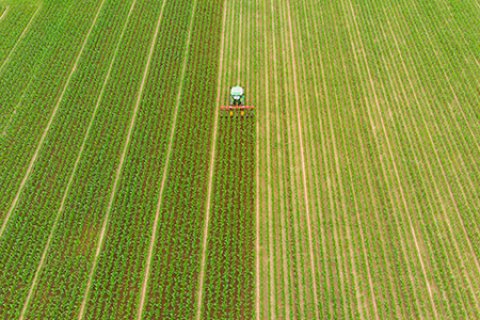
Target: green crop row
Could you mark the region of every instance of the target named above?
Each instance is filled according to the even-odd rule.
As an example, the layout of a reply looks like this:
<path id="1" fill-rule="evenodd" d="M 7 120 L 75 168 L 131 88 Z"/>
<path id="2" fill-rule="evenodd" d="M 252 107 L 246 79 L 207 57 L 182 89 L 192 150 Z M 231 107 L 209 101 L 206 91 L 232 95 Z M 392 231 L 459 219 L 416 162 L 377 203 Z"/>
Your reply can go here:
<path id="1" fill-rule="evenodd" d="M 51 56 L 50 51 L 29 46 L 34 35 L 45 30 L 42 24 L 53 10 L 47 4 L 44 13 L 19 52 L 32 54 L 38 61 L 18 65 L 18 56 L 14 58 L 5 73 L 8 81 L 18 81 L 17 93 L 2 97 L 13 107 L 21 96 L 21 107 L 16 110 L 3 144 L 11 152 L 11 159 L 4 157 L 5 168 L 24 167 L 31 158 L 31 150 L 37 149 L 32 134 L 41 135 L 51 115 L 52 107 L 42 109 L 43 113 L 28 117 L 27 113 L 43 106 L 55 105 L 67 78 L 72 75 L 71 81 L 65 91 L 24 187 L 17 189 L 25 171 L 17 170 L 3 173 L 5 193 L 2 214 L 8 211 L 16 192 L 20 196 L 13 209 L 0 244 L 2 274 L 2 315 L 16 318 L 26 304 L 26 317 L 71 318 L 77 315 L 82 299 L 87 298 L 85 316 L 89 318 L 134 315 L 137 308 L 139 289 L 144 276 L 144 265 L 150 238 L 173 113 L 180 84 L 183 88 L 168 175 L 158 229 L 159 238 L 155 250 L 150 291 L 145 310 L 146 317 L 156 314 L 194 314 L 194 294 L 200 259 L 199 254 L 205 193 L 210 156 L 210 141 L 214 113 L 217 106 L 213 106 L 218 67 L 218 52 L 222 3 L 199 3 L 192 17 L 192 2 L 167 2 L 162 18 L 159 35 L 137 115 L 132 114 L 151 41 L 155 23 L 158 19 L 162 3 L 138 2 L 126 26 L 129 5 L 107 0 L 87 41 L 76 70 L 71 69 L 77 56 L 60 47 Z M 78 27 L 66 33 L 58 26 L 49 36 L 52 49 L 69 39 L 78 51 L 80 41 L 69 38 L 80 34 Z M 166 244 L 173 254 L 184 249 L 189 261 L 176 260 L 171 264 L 164 266 L 164 249 Z M 126 134 L 135 115 L 136 121 L 123 168 L 119 167 L 120 153 L 124 146 Z M 43 86 L 37 87 L 35 77 L 25 81 L 11 70 L 23 69 L 32 77 L 41 73 Z M 172 286 L 164 295 L 160 309 L 156 299 L 159 282 Z M 191 42 L 187 61 L 185 45 L 190 19 L 194 19 Z M 104 222 L 107 228 L 105 243 L 99 247 L 99 236 Z M 93 278 L 89 296 L 84 297 L 88 278 L 92 272 Z M 98 5 L 83 8 L 86 15 L 101 9 Z M 90 20 L 78 14 L 77 18 L 85 23 L 84 35 Z M 116 172 L 120 172 L 119 186 L 113 189 Z M 54 62 L 58 63 L 56 73 L 48 74 L 46 67 L 55 68 Z M 180 78 L 180 69 L 187 62 L 185 78 Z M 66 17 L 74 7 L 61 6 Z M 183 274 L 171 278 L 171 271 L 184 270 Z M 14 155 L 26 155 L 24 161 L 14 160 Z M 23 144 L 10 145 L 21 137 L 25 138 Z M 182 239 L 172 247 L 167 240 Z M 187 303 L 179 304 L 177 298 L 179 293 Z M 97 263 L 95 253 L 98 247 L 101 252 Z M 113 201 L 111 208 L 107 207 L 110 197 Z M 190 309 L 175 310 L 189 305 Z M 29 124 L 35 118 L 36 126 Z"/>
<path id="2" fill-rule="evenodd" d="M 38 299 L 37 314 L 49 309 L 49 314 L 53 319 L 65 314 L 77 316 L 82 301 L 87 298 L 85 316 L 90 317 L 92 311 L 97 311 L 89 298 L 97 291 L 98 286 L 94 278 L 90 292 L 90 296 L 85 298 L 87 282 L 91 273 L 96 274 L 98 269 L 94 269 L 95 253 L 99 245 L 99 237 L 103 224 L 109 213 L 108 204 L 115 191 L 113 185 L 117 170 L 124 172 L 125 168 L 120 168 L 120 158 L 126 142 L 126 136 L 134 116 L 133 110 L 136 103 L 156 25 L 162 4 L 146 1 L 136 3 L 129 18 L 124 15 L 117 29 L 125 29 L 124 37 L 118 48 L 110 79 L 105 88 L 105 93 L 101 103 L 76 176 L 72 186 L 72 191 L 65 205 L 65 222 L 59 225 L 59 231 L 53 240 L 51 262 L 45 269 L 51 272 L 40 281 L 39 287 L 44 286 L 55 292 L 61 292 L 62 288 L 68 288 L 67 293 L 73 297 L 68 308 L 60 304 L 63 298 L 61 294 L 55 295 L 48 306 L 42 305 Z M 122 266 L 125 261 L 120 255 L 106 256 Z M 113 272 L 107 280 L 111 283 L 123 279 Z M 126 13 L 131 8 L 133 0 L 127 5 L 123 4 Z M 109 297 L 109 288 L 104 288 L 103 297 Z M 106 223 L 108 229 L 114 216 L 110 213 L 110 218 Z M 102 246 L 100 259 L 105 256 L 105 246 Z M 105 308 L 108 304 L 99 304 L 98 309 Z M 104 317 L 110 317 L 111 313 L 104 313 Z M 120 247 L 130 243 L 126 240 Z M 77 270 L 74 275 L 68 270 Z M 109 301 L 102 299 L 99 303 Z M 131 148 L 135 146 L 130 142 Z"/>
<path id="3" fill-rule="evenodd" d="M 152 260 L 152 268 L 147 292 L 148 298 L 145 305 L 144 318 L 151 319 L 173 318 L 190 319 L 194 317 L 196 309 L 195 299 L 198 289 L 198 277 L 200 269 L 202 236 L 204 224 L 204 215 L 210 162 L 211 142 L 214 115 L 216 111 L 215 98 L 218 74 L 219 49 L 222 24 L 223 1 L 198 1 L 193 28 L 186 74 L 183 84 L 183 92 L 178 113 L 178 121 L 163 198 L 159 217 L 158 234 Z"/>
<path id="4" fill-rule="evenodd" d="M 60 6 L 45 4 L 39 12 L 35 22 L 2 72 L 1 76 L 0 97 L 0 117 L 2 125 L 2 135 L 0 139 L 0 151 L 2 155 L 0 166 L 0 180 L 2 197 L 0 199 L 0 218 L 2 222 L 13 201 L 37 146 L 51 116 L 52 112 L 74 63 L 75 57 L 80 50 L 81 44 L 91 23 L 91 13 L 97 5 L 80 4 L 72 0 Z"/>
<path id="5" fill-rule="evenodd" d="M 4 305 L 3 312 L 10 317 L 18 316 L 33 281 L 33 277 L 40 262 L 40 258 L 46 247 L 47 239 L 52 231 L 57 216 L 64 213 L 59 211 L 64 192 L 93 112 L 94 107 L 102 86 L 102 80 L 105 76 L 113 52 L 110 48 L 114 46 L 120 32 L 105 32 L 108 24 L 117 25 L 125 18 L 126 10 L 118 11 L 118 3 L 107 3 L 106 8 L 121 13 L 117 16 L 107 14 L 99 19 L 99 23 L 85 49 L 89 54 L 80 62 L 78 70 L 71 83 L 75 89 L 67 91 L 42 148 L 35 165 L 22 193 L 1 240 L 2 268 L 6 272 L 2 273 L 3 297 Z M 83 217 L 80 211 L 70 211 L 68 207 L 65 211 L 66 215 L 74 215 L 79 220 Z M 116 125 L 97 128 L 100 135 L 105 134 L 105 127 L 115 130 Z M 99 146 L 107 147 L 114 145 L 113 141 L 107 141 Z M 48 285 L 37 292 L 42 295 L 49 291 Z M 112 120 L 112 110 L 105 110 L 107 119 Z M 65 243 L 60 243 L 60 253 L 65 255 L 64 248 Z M 102 63 L 105 52 L 110 52 L 108 60 Z M 40 304 L 43 308 L 49 306 L 41 300 Z M 93 176 L 87 176 L 83 181 L 89 181 Z M 91 208 L 84 203 L 88 213 Z M 91 64 L 98 68 L 87 68 Z M 95 7 L 87 10 L 95 12 Z M 20 260 L 22 268 L 17 268 Z M 76 223 L 73 230 L 79 229 Z M 55 294 L 51 293 L 52 301 Z"/>
<path id="6" fill-rule="evenodd" d="M 0 74 L 6 63 L 7 57 L 11 54 L 15 47 L 18 46 L 21 41 L 21 36 L 24 31 L 28 32 L 29 23 L 32 19 L 39 8 L 34 5 L 12 5 L 12 6 L 0 8 L 0 17 L 4 16 L 0 22 L 0 37 L 2 40 L 2 44 L 0 47 Z"/>
<path id="7" fill-rule="evenodd" d="M 139 299 L 145 275 L 145 268 L 158 199 L 160 186 L 165 165 L 171 129 L 181 83 L 184 79 L 182 72 L 188 54 L 187 41 L 191 23 L 197 16 L 191 16 L 195 5 L 190 1 L 167 1 L 163 12 L 158 39 L 137 120 L 123 174 L 112 210 L 105 243 L 94 277 L 91 296 L 88 302 L 86 318 L 96 319 L 121 318 L 133 318 L 137 316 Z M 185 130 L 183 119 L 177 118 L 175 132 Z M 157 232 L 162 233 L 162 225 Z M 177 164 L 170 163 L 170 168 Z M 153 287 L 157 284 L 149 282 Z"/>
<path id="8" fill-rule="evenodd" d="M 256 119 L 253 114 L 242 118 L 238 115 L 233 117 L 226 116 L 221 117 L 219 123 L 213 194 L 213 203 L 211 211 L 208 236 L 205 281 L 204 313 L 201 319 L 254 319 L 254 272 L 255 262 L 254 258 L 255 228 L 255 151 Z"/>

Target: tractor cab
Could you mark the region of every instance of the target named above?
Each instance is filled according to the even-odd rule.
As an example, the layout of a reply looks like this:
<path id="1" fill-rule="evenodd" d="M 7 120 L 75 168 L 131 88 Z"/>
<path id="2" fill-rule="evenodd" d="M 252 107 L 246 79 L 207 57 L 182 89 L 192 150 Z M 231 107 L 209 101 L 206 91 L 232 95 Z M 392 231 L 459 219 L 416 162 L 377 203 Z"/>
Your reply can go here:
<path id="1" fill-rule="evenodd" d="M 243 88 L 239 86 L 234 86 L 236 87 L 232 87 L 230 93 L 230 105 L 235 106 L 243 106 L 245 102 L 244 88 L 243 90 Z"/>

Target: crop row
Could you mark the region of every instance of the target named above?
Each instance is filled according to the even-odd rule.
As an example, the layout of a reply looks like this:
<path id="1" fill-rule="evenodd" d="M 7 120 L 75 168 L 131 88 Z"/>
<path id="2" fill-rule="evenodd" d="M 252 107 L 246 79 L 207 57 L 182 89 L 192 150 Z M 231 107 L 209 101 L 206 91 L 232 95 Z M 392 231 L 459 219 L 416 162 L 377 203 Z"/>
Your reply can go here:
<path id="1" fill-rule="evenodd" d="M 24 187 L 17 189 L 21 176 L 9 177 L 11 199 L 17 192 L 19 201 L 4 201 L 5 212 L 12 208 L 1 243 L 2 288 L 3 315 L 7 317 L 26 317 L 71 318 L 76 316 L 82 303 L 86 306 L 85 316 L 89 318 L 135 315 L 145 262 L 165 159 L 172 117 L 177 97 L 180 98 L 178 119 L 163 200 L 151 278 L 145 313 L 146 318 L 159 314 L 192 315 L 200 259 L 199 254 L 206 184 L 210 155 L 210 141 L 214 113 L 217 106 L 213 106 L 218 65 L 218 51 L 222 3 L 198 3 L 194 17 L 192 2 L 138 2 L 133 0 L 128 4 L 108 0 L 93 7 L 84 7 L 85 13 L 98 11 L 99 16 L 78 56 L 61 56 L 76 61 L 74 70 L 71 63 L 60 62 L 71 67 L 48 79 L 57 84 L 59 93 L 65 82 L 69 84 L 61 93 L 32 100 L 37 91 L 24 95 L 23 102 L 31 110 L 39 106 L 34 103 L 57 104 L 54 115 L 46 113 L 37 124 L 37 132 L 52 117 Z M 47 51 L 34 52 L 40 60 L 37 65 L 32 63 L 31 74 L 41 72 L 49 56 Z M 21 109 L 21 117 L 13 117 L 11 132 L 18 132 L 29 120 Z M 183 250 L 190 260 L 174 260 L 165 266 L 165 252 L 173 256 Z M 204 37 L 192 37 L 188 57 L 185 48 L 186 37 L 188 33 L 209 35 Z M 156 44 L 150 68 L 146 68 L 147 55 L 153 40 Z M 152 39 L 155 21 L 161 21 L 158 39 Z M 27 91 L 36 89 L 33 80 L 25 84 Z M 52 48 L 62 38 L 54 32 Z M 184 79 L 179 75 L 182 64 L 186 66 Z M 11 152 L 27 153 L 25 146 Z M 40 93 L 52 89 L 44 79 L 45 88 Z M 100 242 L 100 235 L 106 230 L 105 242 Z M 159 284 L 170 290 L 158 292 Z M 185 273 L 172 277 L 172 271 Z M 186 303 L 178 303 L 179 294 Z M 6 167 L 14 167 L 13 163 L 5 162 Z M 86 286 L 92 281 L 87 297 Z M 133 135 L 126 146 L 126 136 Z M 17 138 L 9 134 L 9 142 Z M 140 106 L 133 108 L 139 98 Z M 193 29 L 188 31 L 191 20 Z M 178 92 L 181 83 L 183 91 Z"/>
<path id="2" fill-rule="evenodd" d="M 459 121 L 453 110 L 460 116 L 469 109 L 469 103 L 461 105 L 454 109 L 448 107 L 450 99 L 462 92 L 460 88 L 453 89 L 448 83 L 457 76 L 453 70 L 448 76 L 442 69 L 434 66 L 449 66 L 458 59 L 443 54 L 444 62 L 434 53 L 441 48 L 440 42 L 432 41 L 440 32 L 425 32 L 420 29 L 426 27 L 424 20 L 429 14 L 414 5 L 402 13 L 408 13 L 410 28 L 418 30 L 410 35 L 398 32 L 407 27 L 399 23 L 402 19 L 390 21 L 385 10 L 372 15 L 375 6 L 366 7 L 370 11 L 361 17 L 377 17 L 385 20 L 374 23 L 383 26 L 376 31 L 384 37 L 390 37 L 390 45 L 371 55 L 372 71 L 379 74 L 389 73 L 390 77 L 382 79 L 381 94 L 390 106 L 394 121 L 387 122 L 392 129 L 389 134 L 395 141 L 398 165 L 404 172 L 401 185 L 410 199 L 411 209 L 407 208 L 398 220 L 400 225 L 408 225 L 409 214 L 417 227 L 417 235 L 426 248 L 422 257 L 430 269 L 428 281 L 445 292 L 443 296 L 428 293 L 424 295 L 416 293 L 425 283 L 421 276 L 399 292 L 412 301 L 406 314 L 436 312 L 451 312 L 461 317 L 465 316 L 464 312 L 477 312 L 475 307 L 471 310 L 462 306 L 462 301 L 475 300 L 476 283 L 472 280 L 477 277 L 478 270 L 475 266 L 476 255 L 469 243 L 476 231 L 469 234 L 463 231 L 461 213 L 471 219 L 472 205 L 478 202 L 474 195 L 469 195 L 463 185 L 475 185 L 469 176 L 474 177 L 476 168 L 466 166 L 453 160 L 456 153 L 465 159 L 475 158 L 476 148 L 467 140 L 469 135 L 469 122 Z M 399 272 L 405 272 L 405 264 L 398 264 Z M 435 10 L 437 20 L 442 7 L 438 5 Z M 469 49 L 463 49 L 463 56 L 469 57 Z M 452 282 L 452 274 L 462 275 Z M 436 22 L 430 21 L 427 28 L 434 27 Z M 371 37 L 365 31 L 365 42 Z M 398 105 L 398 99 L 402 99 L 403 105 Z M 459 170 L 468 175 L 458 175 Z M 460 246 L 469 249 L 462 252 Z M 452 37 L 450 43 L 458 42 Z M 411 213 L 422 212 L 422 216 Z M 420 82 L 421 90 L 416 88 Z"/>
<path id="3" fill-rule="evenodd" d="M 357 1 L 343 1 L 321 5 L 321 11 L 311 0 L 292 7 L 294 50 L 289 47 L 288 2 L 259 1 L 256 12 L 242 6 L 244 15 L 258 15 L 260 26 L 267 36 L 258 38 L 259 45 L 269 48 L 256 64 L 266 66 L 266 72 L 254 75 L 266 90 L 255 99 L 263 99 L 260 144 L 261 184 L 265 186 L 258 195 L 262 202 L 261 227 L 266 225 L 259 248 L 269 256 L 261 258 L 261 317 L 314 317 L 316 310 L 309 304 L 315 300 L 312 281 L 316 278 L 321 318 L 361 317 L 370 318 L 434 317 L 444 313 L 461 318 L 477 313 L 477 254 L 478 230 L 472 222 L 478 209 L 478 195 L 474 193 L 478 178 L 476 129 L 474 70 L 478 69 L 477 44 L 473 36 L 478 28 L 472 27 L 476 9 L 472 1 L 453 5 L 444 0 L 422 5 L 403 0 L 400 8 L 392 3 L 361 4 Z M 307 179 L 306 189 L 302 184 L 300 166 L 300 137 L 296 130 L 297 120 L 301 123 L 304 137 Z M 313 232 L 313 256 L 307 252 L 309 247 L 304 195 L 307 189 Z M 295 110 L 295 94 L 300 94 L 301 115 L 298 119 Z M 294 72 L 300 83 L 300 93 L 295 93 Z M 253 45 L 242 57 L 255 56 Z M 317 267 L 313 274 L 309 268 L 313 259 Z M 243 34 L 240 22 L 233 29 Z"/>
<path id="4" fill-rule="evenodd" d="M 76 314 L 81 303 L 85 302 L 85 316 L 90 317 L 92 312 L 96 313 L 106 307 L 101 303 L 110 298 L 110 288 L 100 288 L 93 277 L 88 297 L 86 287 L 92 277 L 97 274 L 102 258 L 113 259 L 120 267 L 125 261 L 120 255 L 105 256 L 105 244 L 100 242 L 100 235 L 105 227 L 109 230 L 113 218 L 118 217 L 112 212 L 116 195 L 122 191 L 116 187 L 118 174 L 126 175 L 121 159 L 124 155 L 128 132 L 141 127 L 132 123 L 135 116 L 139 117 L 142 110 L 140 105 L 136 116 L 133 111 L 138 99 L 149 52 L 154 35 L 155 27 L 160 15 L 161 3 L 137 2 L 132 1 L 126 8 L 132 10 L 130 18 L 121 22 L 126 31 L 124 38 L 118 51 L 112 71 L 112 77 L 108 84 L 95 124 L 95 130 L 90 138 L 76 178 L 72 188 L 72 194 L 66 204 L 66 210 L 72 213 L 64 225 L 58 229 L 62 231 L 55 238 L 56 249 L 51 260 L 51 276 L 44 278 L 44 284 L 58 283 L 58 288 L 72 284 L 68 291 L 73 296 L 71 310 Z M 116 273 L 106 279 L 111 285 L 120 280 Z M 90 299 L 98 295 L 98 289 L 103 295 L 97 306 Z M 64 275 L 65 270 L 82 270 L 73 275 Z M 73 213 L 81 213 L 82 221 L 75 221 L 76 217 Z M 66 256 L 59 250 L 62 246 L 68 248 Z M 119 247 L 130 245 L 130 241 L 124 241 Z M 81 260 L 77 259 L 80 251 L 85 258 Z M 64 311 L 62 307 L 56 309 L 54 314 Z M 125 305 L 123 311 L 130 311 L 129 305 Z M 75 225 L 83 226 L 75 231 Z M 112 313 L 103 313 L 106 318 Z M 97 251 L 101 253 L 99 257 L 95 256 Z M 131 140 L 130 148 L 135 146 Z M 118 115 L 112 119 L 112 114 Z M 55 297 L 60 300 L 61 296 Z"/>
<path id="5" fill-rule="evenodd" d="M 0 17 L 4 17 L 0 21 L 0 36 L 3 40 L 0 49 L 0 70 L 1 70 L 6 59 L 15 46 L 27 26 L 38 8 L 33 5 L 15 5 L 7 7 L 0 8 Z"/>
<path id="6" fill-rule="evenodd" d="M 171 318 L 181 318 L 190 319 L 194 317 L 196 309 L 195 301 L 201 257 L 201 244 L 210 160 L 210 150 L 214 115 L 216 111 L 215 98 L 217 81 L 220 38 L 222 23 L 223 1 L 199 1 L 196 5 L 196 10 L 188 61 L 183 86 L 183 92 L 179 106 L 177 130 L 174 138 L 168 175 L 165 184 L 158 226 L 158 234 L 152 257 L 152 267 L 143 317 L 150 319 Z"/>
<path id="7" fill-rule="evenodd" d="M 210 215 L 206 261 L 204 310 L 203 319 L 252 319 L 254 315 L 254 272 L 255 263 L 254 259 L 255 195 L 255 128 L 256 118 L 252 115 L 243 118 L 238 116 L 232 117 L 227 116 L 221 118 L 219 123 L 213 192 L 213 203 Z"/>
<path id="8" fill-rule="evenodd" d="M 477 238 L 473 228 L 464 233 L 459 213 L 468 221 L 479 200 L 466 186 L 474 186 L 477 168 L 455 160 L 453 154 L 462 154 L 465 160 L 474 158 L 477 151 L 469 136 L 474 127 L 468 122 L 460 122 L 463 110 L 468 120 L 471 101 L 458 108 L 444 108 L 455 95 L 466 98 L 472 94 L 472 86 L 450 88 L 449 84 L 466 83 L 455 80 L 455 66 L 448 61 L 459 61 L 442 50 L 442 55 L 434 55 L 441 42 L 428 41 L 432 34 L 442 34 L 424 26 L 425 17 L 430 17 L 438 23 L 439 17 L 405 1 L 402 6 L 410 9 L 404 11 L 384 2 L 363 6 L 354 1 L 344 1 L 325 5 L 321 11 L 296 9 L 298 28 L 296 45 L 302 49 L 297 58 L 297 70 L 302 70 L 302 65 L 313 65 L 304 72 L 306 78 L 311 77 L 319 80 L 306 86 L 302 105 L 311 106 L 304 109 L 303 126 L 306 130 L 307 152 L 314 174 L 311 179 L 321 191 L 317 201 L 320 225 L 316 233 L 326 235 L 324 242 L 327 251 L 316 257 L 327 261 L 318 278 L 322 279 L 320 297 L 328 308 L 320 311 L 334 317 L 352 316 L 406 317 L 432 316 L 443 312 L 462 315 L 473 315 L 476 310 L 474 293 L 477 289 L 475 252 L 469 244 Z M 457 55 L 471 58 L 470 49 L 454 36 L 456 23 L 451 21 L 450 35 L 443 35 L 443 43 L 457 43 Z M 453 257 L 461 246 L 468 249 L 456 263 Z M 450 80 L 439 65 L 452 66 Z M 392 16 L 402 17 L 409 12 L 409 27 L 403 24 L 404 18 L 392 19 Z M 474 307 L 464 308 L 460 301 L 471 301 Z M 310 29 L 323 30 L 321 35 L 305 31 Z M 434 288 L 444 291 L 449 298 L 439 295 Z M 453 281 L 452 274 L 462 274 L 457 280 Z M 398 300 L 409 301 L 399 307 Z M 436 6 L 434 11 L 441 10 L 443 6 Z M 417 31 L 405 33 L 409 28 Z M 427 24 L 433 28 L 435 21 Z"/>
<path id="9" fill-rule="evenodd" d="M 167 1 L 163 10 L 158 39 L 138 116 L 129 151 L 126 158 L 125 167 L 112 210 L 104 247 L 93 279 L 91 296 L 87 304 L 86 318 L 98 319 L 116 317 L 133 318 L 137 316 L 139 299 L 144 278 L 147 257 L 159 194 L 160 184 L 166 163 L 170 134 L 171 127 L 175 125 L 175 132 L 186 130 L 180 118 L 176 124 L 172 123 L 179 95 L 183 96 L 181 90 L 181 83 L 185 78 L 183 71 L 191 50 L 187 45 L 187 40 L 192 31 L 189 26 L 197 17 L 193 15 L 194 3 L 190 1 Z M 177 164 L 171 163 L 171 168 Z"/>
<path id="10" fill-rule="evenodd" d="M 34 153 L 68 76 L 72 68 L 74 59 L 80 48 L 91 22 L 91 13 L 97 5 L 72 1 L 61 6 L 46 4 L 39 13 L 27 34 L 2 72 L 1 79 L 0 96 L 2 131 L 8 120 L 8 129 L 2 136 L 0 140 L 0 149 L 2 153 L 0 180 L 2 196 L 0 200 L 0 218 L 2 222 L 12 203 L 24 177 Z"/>
<path id="11" fill-rule="evenodd" d="M 120 1 L 106 3 L 85 49 L 85 58 L 80 61 L 78 71 L 72 79 L 72 87 L 68 88 L 35 167 L 9 223 L 1 243 L 3 253 L 2 270 L 12 270 L 6 273 L 2 283 L 9 293 L 8 308 L 2 309 L 9 314 L 18 314 L 39 264 L 40 256 L 46 247 L 46 241 L 58 218 L 58 225 L 51 244 L 51 255 L 47 256 L 45 271 L 39 281 L 38 289 L 33 297 L 32 314 L 47 314 L 53 318 L 69 317 L 77 312 L 75 303 L 82 297 L 82 276 L 87 272 L 92 252 L 87 250 L 89 243 L 93 247 L 107 198 L 122 142 L 131 115 L 129 111 L 133 106 L 145 60 L 146 50 L 151 28 L 145 14 L 140 9 L 121 45 L 113 67 L 111 80 L 102 95 L 102 101 L 98 101 L 110 62 L 114 57 L 114 50 L 129 9 Z M 79 156 L 80 162 L 71 188 L 72 192 L 62 201 L 66 186 L 71 177 L 74 163 Z M 92 128 L 82 154 L 78 154 L 89 124 Z M 67 304 L 59 303 L 72 292 L 75 298 Z M 72 281 L 50 281 L 53 275 L 65 280 L 70 276 Z M 21 271 L 13 273 L 18 266 L 15 261 L 24 261 Z M 146 35 L 139 37 L 134 28 L 138 26 L 138 30 L 145 31 Z M 97 113 L 92 120 L 95 105 L 100 102 Z M 50 298 L 46 304 L 42 297 L 47 292 Z M 61 201 L 65 202 L 63 211 L 60 211 Z M 97 7 L 88 9 L 94 12 L 101 9 Z M 61 258 L 60 266 L 55 258 Z M 25 290 L 16 290 L 20 286 Z M 73 259 L 68 261 L 69 254 Z"/>
<path id="12" fill-rule="evenodd" d="M 256 186 L 255 182 L 256 164 L 256 120 L 255 111 L 248 111 L 243 115 L 239 112 L 230 113 L 220 112 L 218 123 L 212 192 L 208 226 L 206 237 L 205 259 L 201 315 L 201 319 L 253 319 L 255 315 L 255 206 Z M 254 33 L 255 20 L 250 21 L 245 11 L 250 5 L 237 2 L 227 2 L 225 22 L 224 53 L 222 60 L 220 101 L 224 105 L 228 100 L 228 90 L 230 86 L 239 84 L 246 88 L 246 104 L 255 105 L 255 81 L 249 76 L 254 74 L 254 52 L 255 42 L 249 36 Z"/>

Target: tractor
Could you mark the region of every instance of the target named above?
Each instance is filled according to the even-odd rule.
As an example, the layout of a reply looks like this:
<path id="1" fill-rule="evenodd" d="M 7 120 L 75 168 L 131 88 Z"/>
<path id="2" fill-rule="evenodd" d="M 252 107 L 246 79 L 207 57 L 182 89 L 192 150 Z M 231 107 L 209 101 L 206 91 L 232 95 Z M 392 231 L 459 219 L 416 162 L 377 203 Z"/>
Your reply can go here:
<path id="1" fill-rule="evenodd" d="M 242 116 L 245 114 L 245 110 L 253 110 L 255 106 L 246 106 L 245 103 L 245 92 L 243 88 L 239 86 L 235 86 L 231 88 L 230 93 L 229 105 L 220 107 L 220 109 L 225 111 L 229 111 L 231 117 L 232 116 L 234 115 L 234 111 L 239 111 Z"/>

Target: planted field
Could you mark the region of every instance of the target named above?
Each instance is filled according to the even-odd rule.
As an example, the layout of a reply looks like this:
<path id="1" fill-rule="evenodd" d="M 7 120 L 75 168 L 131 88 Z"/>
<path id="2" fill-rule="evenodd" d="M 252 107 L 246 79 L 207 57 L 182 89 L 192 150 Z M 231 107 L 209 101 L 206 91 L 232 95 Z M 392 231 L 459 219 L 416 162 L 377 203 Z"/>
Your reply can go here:
<path id="1" fill-rule="evenodd" d="M 480 210 L 480 80 L 480 5 L 475 1 L 384 1 L 204 0 L 63 0 L 0 0 L 0 271 L 0 319 L 414 319 L 477 319 L 480 309 L 480 230 L 477 222 Z M 255 106 L 255 110 L 225 112 L 218 108 L 229 103 L 229 89 L 237 84 L 245 88 L 245 104 Z"/>

